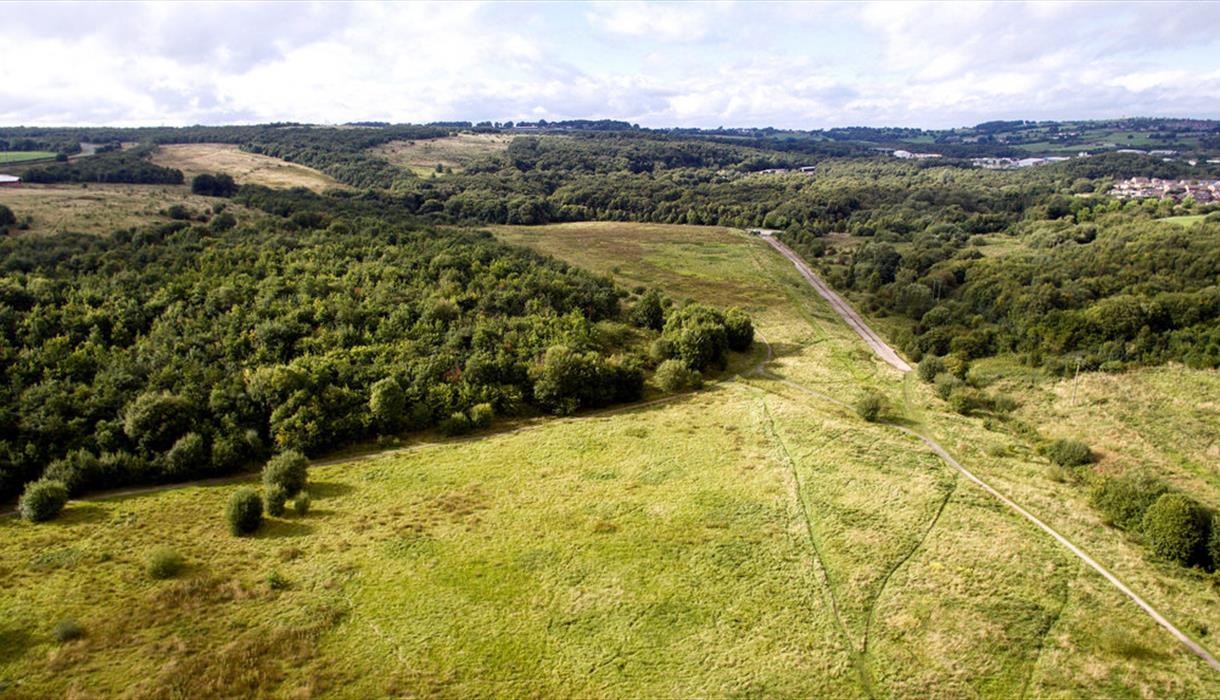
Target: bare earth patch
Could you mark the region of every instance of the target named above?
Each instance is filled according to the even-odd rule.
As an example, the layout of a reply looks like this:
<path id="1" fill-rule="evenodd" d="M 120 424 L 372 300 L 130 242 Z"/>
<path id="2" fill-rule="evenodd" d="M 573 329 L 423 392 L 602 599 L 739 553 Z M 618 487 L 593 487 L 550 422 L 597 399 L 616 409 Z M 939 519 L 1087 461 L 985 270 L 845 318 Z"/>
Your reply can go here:
<path id="1" fill-rule="evenodd" d="M 409 169 L 422 177 L 434 172 L 437 164 L 459 171 L 476 159 L 505 150 L 513 137 L 505 134 L 477 134 L 466 133 L 440 139 L 393 141 L 374 148 L 374 153 L 392 164 Z"/>

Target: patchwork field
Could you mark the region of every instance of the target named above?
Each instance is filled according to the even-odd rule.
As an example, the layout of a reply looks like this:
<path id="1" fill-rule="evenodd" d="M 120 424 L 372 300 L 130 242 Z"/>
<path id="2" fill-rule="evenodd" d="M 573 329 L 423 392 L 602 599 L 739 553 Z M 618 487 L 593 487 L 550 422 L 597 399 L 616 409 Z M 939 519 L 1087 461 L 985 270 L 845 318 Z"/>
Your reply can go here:
<path id="1" fill-rule="evenodd" d="M 0 519 L 0 696 L 520 697 L 1206 697 L 1220 695 L 1220 679 L 1118 592 L 1049 538 L 951 470 L 915 439 L 886 424 L 866 423 L 845 406 L 868 388 L 886 395 L 889 419 L 934 433 L 950 450 L 1095 554 L 1202 642 L 1220 625 L 1216 592 L 1207 582 L 1145 560 L 1136 545 L 1098 523 L 1072 486 L 1048 479 L 1046 463 L 1014 432 L 951 414 L 928 389 L 876 360 L 786 262 L 756 237 L 722 228 L 603 223 L 495 229 L 496 235 L 612 276 L 625 286 L 658 286 L 673 296 L 743 306 L 753 314 L 762 343 L 711 388 L 660 403 L 568 419 L 536 421 L 466 440 L 434 441 L 426 435 L 396 450 L 312 468 L 314 507 L 306 517 L 273 518 L 255 538 L 237 539 L 226 534 L 220 514 L 235 485 L 197 486 L 120 499 L 71 503 L 60 520 L 42 525 Z M 1213 406 L 1174 392 L 1181 374 L 1098 376 L 1065 410 L 1066 383 L 1036 380 L 1022 399 L 1021 418 L 1056 436 L 1079 429 L 1088 406 L 1138 385 L 1138 404 L 1094 425 L 1145 442 L 1134 460 L 1181 459 L 1214 466 Z M 158 545 L 170 545 L 186 557 L 187 569 L 175 579 L 155 582 L 144 571 L 145 557 Z M 61 646 L 50 631 L 65 618 L 78 621 L 85 634 Z M 1169 409 L 1178 428 L 1152 434 L 1145 424 Z M 1008 388 L 1020 389 L 1015 369 L 994 367 Z M 1213 479 L 1179 465 L 1184 478 Z M 748 371 L 769 356 L 763 374 Z"/>
<path id="2" fill-rule="evenodd" d="M 445 138 L 408 141 L 394 141 L 374 148 L 373 152 L 393 164 L 409 169 L 422 177 L 427 177 L 436 172 L 437 164 L 458 172 L 474 160 L 505 150 L 514 136 L 510 134 L 482 134 L 464 133 Z"/>
<path id="3" fill-rule="evenodd" d="M 181 170 L 184 174 L 188 183 L 196 175 L 204 173 L 231 175 L 239 184 L 253 184 L 276 188 L 304 187 L 316 191 L 343 186 L 328 176 L 314 169 L 275 158 L 243 151 L 231 144 L 202 143 L 166 145 L 161 146 L 151 159 L 155 164 Z"/>
<path id="4" fill-rule="evenodd" d="M 21 162 L 54 158 L 56 153 L 48 151 L 5 151 L 0 153 L 0 164 L 17 163 Z"/>
<path id="5" fill-rule="evenodd" d="M 219 200 L 190 194 L 189 187 L 161 185 L 139 185 L 90 183 L 86 185 L 76 184 L 28 185 L 0 188 L 0 203 L 10 207 L 20 220 L 27 216 L 33 217 L 30 228 L 21 234 L 41 235 L 66 231 L 99 234 L 108 234 L 117 229 L 170 220 L 162 213 L 169 205 L 182 204 L 195 213 L 209 211 Z M 249 215 L 250 211 L 230 202 L 226 202 L 232 211 Z"/>

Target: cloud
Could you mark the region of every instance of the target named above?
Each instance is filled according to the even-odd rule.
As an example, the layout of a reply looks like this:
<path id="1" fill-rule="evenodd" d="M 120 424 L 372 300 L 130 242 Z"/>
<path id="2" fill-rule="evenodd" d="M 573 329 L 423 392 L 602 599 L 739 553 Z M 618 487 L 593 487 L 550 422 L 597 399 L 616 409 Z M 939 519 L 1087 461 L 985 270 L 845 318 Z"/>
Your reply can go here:
<path id="1" fill-rule="evenodd" d="M 326 123 L 365 119 L 404 121 L 613 117 L 655 126 L 767 125 L 808 128 L 853 124 L 947 127 L 996 118 L 1058 118 L 1164 114 L 1220 117 L 1220 4 L 984 3 L 921 4 L 633 3 L 570 5 L 542 3 L 310 3 L 0 4 L 6 42 L 0 48 L 0 124 L 180 124 L 294 120 Z"/>

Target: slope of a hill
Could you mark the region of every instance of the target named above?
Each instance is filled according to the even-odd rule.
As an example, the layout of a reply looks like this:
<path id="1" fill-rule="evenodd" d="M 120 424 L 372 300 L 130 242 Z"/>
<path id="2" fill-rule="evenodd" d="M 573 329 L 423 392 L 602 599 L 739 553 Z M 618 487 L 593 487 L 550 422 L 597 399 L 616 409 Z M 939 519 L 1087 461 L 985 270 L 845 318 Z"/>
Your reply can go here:
<path id="1" fill-rule="evenodd" d="M 343 186 L 332 178 L 312 168 L 271 157 L 243 151 L 237 145 L 216 143 L 198 143 L 194 144 L 173 144 L 160 146 L 151 159 L 155 164 L 181 170 L 189 183 L 194 176 L 202 173 L 231 175 L 238 184 L 253 184 L 276 188 L 304 187 L 319 192 L 328 188 Z"/>

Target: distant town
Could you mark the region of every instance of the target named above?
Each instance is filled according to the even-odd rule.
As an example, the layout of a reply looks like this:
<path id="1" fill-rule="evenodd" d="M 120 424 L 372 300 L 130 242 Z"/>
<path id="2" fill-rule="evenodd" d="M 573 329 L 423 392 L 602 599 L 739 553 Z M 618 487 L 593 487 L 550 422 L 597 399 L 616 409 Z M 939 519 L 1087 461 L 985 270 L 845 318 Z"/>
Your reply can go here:
<path id="1" fill-rule="evenodd" d="M 1220 201 L 1220 180 L 1175 180 L 1141 177 L 1135 177 L 1115 183 L 1108 194 L 1118 199 L 1170 199 L 1179 203 L 1189 198 L 1200 204 Z"/>

